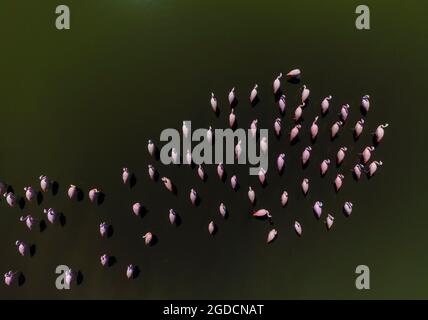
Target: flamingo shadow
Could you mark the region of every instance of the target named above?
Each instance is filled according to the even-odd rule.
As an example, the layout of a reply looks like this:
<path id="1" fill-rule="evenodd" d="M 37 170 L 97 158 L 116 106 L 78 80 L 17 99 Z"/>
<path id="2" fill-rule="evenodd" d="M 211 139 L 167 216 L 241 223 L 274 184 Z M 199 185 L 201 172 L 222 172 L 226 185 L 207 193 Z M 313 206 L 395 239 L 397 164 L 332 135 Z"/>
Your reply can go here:
<path id="1" fill-rule="evenodd" d="M 59 216 L 59 220 L 61 227 L 64 227 L 66 225 L 67 221 L 66 216 L 61 212 Z"/>
<path id="2" fill-rule="evenodd" d="M 293 84 L 299 84 L 301 80 L 300 81 L 300 77 L 292 77 L 289 79 L 287 79 L 287 82 Z"/>
<path id="3" fill-rule="evenodd" d="M 230 105 L 231 108 L 236 108 L 238 105 L 238 101 L 239 103 L 238 98 L 235 97 L 235 98 Z"/>
<path id="4" fill-rule="evenodd" d="M 155 170 L 154 173 L 153 177 L 153 181 L 157 182 L 159 179 L 159 174 L 157 170 Z"/>
<path id="5" fill-rule="evenodd" d="M 107 238 L 111 238 L 112 237 L 114 233 L 114 229 L 113 226 L 109 225 L 108 227 L 107 234 Z"/>
<path id="6" fill-rule="evenodd" d="M 54 196 L 58 194 L 59 190 L 59 183 L 57 181 L 53 181 L 52 184 L 52 195 L 54 195 Z"/>
<path id="7" fill-rule="evenodd" d="M 156 235 L 152 235 L 152 238 L 150 242 L 149 246 L 152 247 L 158 244 L 159 243 L 159 239 Z"/>
<path id="8" fill-rule="evenodd" d="M 24 197 L 20 197 L 20 200 L 19 198 L 18 202 L 19 207 L 22 211 L 25 207 L 26 203 Z"/>
<path id="9" fill-rule="evenodd" d="M 42 204 L 44 197 L 42 192 L 40 191 L 38 191 L 37 194 L 37 199 L 36 197 L 37 202 L 37 206 L 38 205 Z"/>
<path id="10" fill-rule="evenodd" d="M 135 265 L 134 270 L 132 274 L 132 279 L 134 279 L 138 278 L 139 274 L 140 276 L 141 271 L 139 267 L 137 265 L 136 267 Z"/>
<path id="11" fill-rule="evenodd" d="M 137 181 L 136 175 L 133 173 L 132 172 L 130 179 L 130 184 L 129 184 L 131 189 L 136 185 Z"/>
<path id="12" fill-rule="evenodd" d="M 218 106 L 215 112 L 214 112 L 216 117 L 219 118 L 220 114 L 220 109 Z"/>
<path id="13" fill-rule="evenodd" d="M 46 221 L 45 223 L 45 220 L 42 219 L 39 224 L 39 229 L 42 234 L 46 229 L 47 227 Z"/>
<path id="14" fill-rule="evenodd" d="M 77 201 L 80 202 L 84 200 L 84 191 L 83 193 L 82 189 L 78 188 L 77 191 Z"/>
<path id="15" fill-rule="evenodd" d="M 201 199 L 198 195 L 195 200 L 195 204 L 194 202 L 195 207 L 199 207 L 201 203 Z"/>
<path id="16" fill-rule="evenodd" d="M 34 257 L 34 256 L 36 253 L 36 245 L 34 244 L 33 243 L 30 247 L 29 251 L 30 255 L 30 257 Z"/>
<path id="17" fill-rule="evenodd" d="M 110 267 L 114 266 L 117 262 L 117 260 L 115 256 L 110 256 L 109 260 L 108 261 L 108 267 Z"/>
<path id="18" fill-rule="evenodd" d="M 76 284 L 79 286 L 83 283 L 84 277 L 83 273 L 79 270 L 77 274 L 76 280 Z"/>
<path id="19" fill-rule="evenodd" d="M 259 97 L 257 95 L 254 100 L 251 102 L 251 106 L 254 108 L 260 101 Z"/>
<path id="20" fill-rule="evenodd" d="M 300 141 L 300 137 L 297 136 L 297 137 L 293 139 L 290 143 L 290 145 L 294 146 L 295 145 L 299 143 Z"/>
<path id="21" fill-rule="evenodd" d="M 26 281 L 26 278 L 22 272 L 19 274 L 18 281 L 18 286 L 20 287 L 24 285 Z"/>
<path id="22" fill-rule="evenodd" d="M 138 216 L 142 219 L 147 215 L 149 211 L 146 207 L 142 206 L 138 213 Z"/>
<path id="23" fill-rule="evenodd" d="M 275 102 L 278 102 L 283 94 L 283 93 L 282 89 L 278 89 L 276 93 L 274 93 L 274 98 Z"/>
<path id="24" fill-rule="evenodd" d="M 182 223 L 182 219 L 180 215 L 176 214 L 175 223 L 176 227 L 179 227 Z"/>
<path id="25" fill-rule="evenodd" d="M 99 206 L 103 204 L 105 200 L 105 194 L 104 192 L 100 192 L 97 198 L 97 205 Z"/>

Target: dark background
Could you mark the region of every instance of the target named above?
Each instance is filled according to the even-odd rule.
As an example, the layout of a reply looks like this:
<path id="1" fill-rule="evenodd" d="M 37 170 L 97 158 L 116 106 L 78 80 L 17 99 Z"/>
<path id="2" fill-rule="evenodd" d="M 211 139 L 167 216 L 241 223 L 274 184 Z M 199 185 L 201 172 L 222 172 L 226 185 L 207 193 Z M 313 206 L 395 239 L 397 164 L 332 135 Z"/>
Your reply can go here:
<path id="1" fill-rule="evenodd" d="M 115 298 L 164 299 L 210 298 L 215 299 L 353 298 L 427 298 L 426 177 L 425 101 L 427 64 L 427 6 L 421 1 L 364 1 L 371 8 L 371 31 L 358 31 L 355 27 L 355 9 L 360 1 L 196 1 L 151 0 L 45 1 L 2 1 L 0 5 L 0 115 L 1 133 L 0 180 L 13 186 L 16 193 L 22 196 L 24 186 L 39 187 L 38 176 L 44 173 L 59 183 L 59 193 L 46 195 L 42 204 L 11 209 L 1 200 L 0 271 L 17 270 L 24 272 L 27 281 L 20 287 L 0 286 L 0 297 L 18 299 L 50 298 L 73 299 Z M 209 179 L 204 185 L 187 166 L 175 167 L 154 163 L 147 153 L 147 139 L 158 141 L 161 130 L 171 127 L 181 128 L 182 120 L 192 120 L 193 127 L 227 127 L 227 94 L 234 85 L 240 100 L 236 112 L 240 126 L 247 128 L 252 119 L 258 118 L 260 127 L 271 129 L 278 112 L 271 90 L 274 77 L 295 67 L 302 68 L 303 74 L 301 84 L 283 83 L 289 101 L 284 130 L 289 132 L 302 83 L 312 90 L 310 104 L 304 112 L 304 132 L 300 143 L 290 147 L 286 135 L 279 141 L 271 134 L 269 185 L 263 191 L 256 178 L 248 176 L 248 167 L 227 167 L 229 175 L 237 174 L 242 188 L 236 193 L 217 179 L 214 166 L 207 168 Z M 371 140 L 369 133 L 383 122 L 391 123 L 374 157 L 385 162 L 374 179 L 357 182 L 352 180 L 349 170 L 356 163 L 356 156 Z M 320 137 L 314 146 L 310 167 L 302 171 L 299 163 L 300 153 L 309 144 L 308 129 L 323 97 L 329 94 L 334 96 L 329 115 L 320 121 Z M 18 220 L 20 215 L 30 213 L 41 220 L 43 208 L 53 207 L 66 215 L 66 226 L 48 226 L 44 232 L 30 232 Z M 272 212 L 279 237 L 270 247 L 264 244 L 270 224 L 250 218 L 246 192 L 249 184 L 257 190 L 258 208 L 266 207 Z M 68 291 L 55 289 L 55 267 L 63 263 L 83 273 L 83 282 Z M 360 98 L 365 93 L 372 97 L 364 135 L 357 143 L 353 141 L 350 128 L 360 117 L 358 109 Z M 328 156 L 332 158 L 342 144 L 348 146 L 349 153 L 341 169 L 332 168 L 325 179 L 318 175 L 320 161 Z M 331 143 L 328 138 L 329 130 L 342 103 L 351 104 L 351 115 L 339 139 Z M 160 183 L 154 183 L 147 177 L 147 166 L 152 162 L 162 174 L 171 177 L 178 187 L 178 197 L 169 194 Z M 325 202 L 324 216 L 330 211 L 336 217 L 333 229 L 327 233 L 322 222 L 314 219 L 311 208 L 316 199 Z M 71 8 L 71 31 L 58 31 L 55 27 L 55 6 L 66 3 Z M 371 291 L 355 290 L 355 267 L 360 264 L 369 265 L 371 273 Z M 34 258 L 18 256 L 14 243 L 17 239 L 37 244 Z M 101 207 L 88 203 L 87 190 L 95 185 L 107 194 Z M 70 202 L 65 191 L 71 182 L 85 189 L 84 202 Z M 121 184 L 121 169 L 124 165 L 136 173 L 137 183 L 132 189 Z M 286 173 L 280 178 L 273 169 L 276 156 L 281 151 L 287 154 Z M 338 194 L 334 194 L 331 183 L 338 170 L 346 175 L 344 189 Z M 98 225 L 102 220 L 112 224 L 115 232 L 110 239 L 100 239 Z M 246 99 L 255 82 L 259 84 L 260 103 L 252 109 Z M 217 94 L 222 113 L 218 119 L 210 111 L 209 100 L 211 90 Z M 141 200 L 149 210 L 142 220 L 132 215 L 131 204 Z M 101 267 L 99 257 L 103 252 L 116 256 L 118 262 L 108 270 Z M 125 268 L 131 262 L 141 268 L 141 275 L 131 282 L 125 278 Z M 174 208 L 184 220 L 179 228 L 172 227 L 168 221 L 168 208 Z M 146 248 L 141 237 L 148 230 L 160 237 L 156 246 Z M 197 209 L 190 205 L 188 194 L 192 186 L 201 194 L 202 203 Z M 311 178 L 311 190 L 306 200 L 300 193 L 300 183 L 304 176 Z M 340 212 L 343 202 L 354 202 L 354 212 L 348 219 Z M 209 220 L 216 220 L 220 230 L 214 238 L 207 233 Z M 290 194 L 289 206 L 280 209 L 279 198 L 285 188 Z M 219 202 L 224 202 L 231 213 L 225 222 L 218 213 Z M 303 226 L 303 238 L 298 238 L 291 227 L 297 218 Z"/>

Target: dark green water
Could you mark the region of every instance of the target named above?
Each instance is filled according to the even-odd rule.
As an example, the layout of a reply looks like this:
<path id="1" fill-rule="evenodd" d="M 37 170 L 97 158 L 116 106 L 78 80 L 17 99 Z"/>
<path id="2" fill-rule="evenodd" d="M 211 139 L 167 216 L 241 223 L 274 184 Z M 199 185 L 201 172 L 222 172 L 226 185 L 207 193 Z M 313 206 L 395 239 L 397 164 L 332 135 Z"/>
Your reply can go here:
<path id="1" fill-rule="evenodd" d="M 428 298 L 428 257 L 426 251 L 426 142 L 424 129 L 427 62 L 427 6 L 420 1 L 366 1 L 371 10 L 371 31 L 357 31 L 354 24 L 357 1 L 266 1 L 257 4 L 246 1 L 92 1 L 62 1 L 71 8 L 71 31 L 57 31 L 54 26 L 56 1 L 47 0 L 42 3 L 31 1 L 3 1 L 0 5 L 0 71 L 1 136 L 0 180 L 10 184 L 20 196 L 27 185 L 38 187 L 38 175 L 45 174 L 59 182 L 59 194 L 45 196 L 43 204 L 11 209 L 1 200 L 0 271 L 17 270 L 24 272 L 26 283 L 17 289 L 0 285 L 0 298 L 120 299 L 237 298 L 353 298 Z M 192 120 L 193 128 L 227 126 L 226 96 L 232 85 L 237 88 L 240 102 L 236 110 L 239 123 L 246 129 L 252 119 L 258 118 L 260 127 L 271 128 L 278 113 L 271 91 L 272 81 L 280 71 L 285 72 L 295 67 L 303 69 L 302 84 L 284 84 L 289 106 L 285 122 L 286 132 L 292 127 L 291 113 L 297 105 L 300 86 L 304 83 L 312 89 L 310 106 L 304 111 L 304 133 L 300 143 L 290 147 L 285 136 L 279 141 L 270 135 L 270 153 L 287 153 L 286 173 L 280 178 L 273 170 L 268 174 L 269 186 L 262 191 L 256 177 L 248 176 L 246 167 L 232 167 L 227 172 L 237 174 L 242 188 L 236 193 L 216 179 L 214 167 L 208 168 L 209 179 L 204 185 L 190 168 L 156 165 L 162 175 L 170 176 L 179 188 L 177 197 L 166 192 L 161 184 L 151 182 L 147 175 L 147 164 L 154 163 L 145 150 L 148 138 L 158 141 L 161 130 L 171 127 L 181 128 L 182 120 Z M 383 141 L 374 156 L 385 163 L 374 179 L 354 182 L 348 171 L 356 161 L 355 154 L 371 141 L 368 133 L 380 123 L 390 123 Z M 303 171 L 299 163 L 300 154 L 309 141 L 307 131 L 323 97 L 331 93 L 334 97 L 330 114 L 320 121 L 320 137 L 315 144 L 310 166 Z M 280 233 L 276 242 L 268 247 L 264 242 L 270 225 L 250 218 L 246 190 L 249 183 L 257 189 L 258 207 L 268 207 L 275 216 L 275 227 Z M 350 153 L 340 171 L 346 174 L 344 189 L 338 194 L 334 194 L 331 183 L 338 169 L 332 167 L 326 178 L 319 179 L 318 164 L 327 156 L 333 157 L 340 145 L 348 146 Z M 25 212 L 42 219 L 44 207 L 55 207 L 67 217 L 65 227 L 49 225 L 44 232 L 30 232 L 17 219 Z M 71 182 L 86 190 L 96 185 L 106 193 L 105 203 L 97 207 L 87 201 L 70 202 L 64 193 Z M 67 292 L 55 289 L 55 267 L 62 263 L 82 272 L 84 281 Z M 349 128 L 359 117 L 358 107 L 360 96 L 369 93 L 372 98 L 364 136 L 355 144 Z M 327 136 L 341 103 L 351 104 L 351 114 L 339 140 L 332 143 Z M 311 208 L 315 200 L 324 200 L 326 212 L 333 212 L 336 218 L 333 230 L 327 233 L 322 222 L 314 219 Z M 371 291 L 355 290 L 355 267 L 361 264 L 369 265 L 371 273 Z M 17 239 L 36 244 L 37 252 L 33 258 L 21 258 L 13 245 Z M 121 184 L 121 169 L 128 166 L 137 176 L 136 186 L 131 189 Z M 212 90 L 219 96 L 222 113 L 217 119 L 209 109 L 209 95 Z M 103 221 L 113 224 L 115 234 L 109 239 L 100 239 L 97 226 Z M 260 103 L 253 109 L 248 104 L 247 97 L 255 81 L 259 84 Z M 142 220 L 132 215 L 131 204 L 141 200 L 150 211 Z M 108 270 L 100 267 L 99 256 L 105 252 L 116 256 L 118 262 Z M 180 227 L 174 229 L 168 222 L 168 208 L 175 208 L 184 221 Z M 125 278 L 125 268 L 131 262 L 141 268 L 141 275 L 131 282 Z M 160 238 L 156 247 L 145 247 L 140 235 L 153 231 Z M 200 191 L 202 202 L 197 209 L 190 205 L 188 194 L 191 187 Z M 306 199 L 300 194 L 300 183 L 303 177 L 311 178 L 311 191 Z M 343 201 L 354 201 L 354 213 L 347 219 L 340 211 Z M 222 201 L 229 207 L 230 219 L 223 221 L 218 213 L 218 204 Z M 284 188 L 290 193 L 289 206 L 280 209 L 279 198 Z M 215 238 L 209 236 L 206 225 L 214 219 L 220 227 Z M 297 218 L 303 226 L 304 237 L 297 238 L 291 226 Z M 275 158 L 270 158 L 272 170 Z"/>

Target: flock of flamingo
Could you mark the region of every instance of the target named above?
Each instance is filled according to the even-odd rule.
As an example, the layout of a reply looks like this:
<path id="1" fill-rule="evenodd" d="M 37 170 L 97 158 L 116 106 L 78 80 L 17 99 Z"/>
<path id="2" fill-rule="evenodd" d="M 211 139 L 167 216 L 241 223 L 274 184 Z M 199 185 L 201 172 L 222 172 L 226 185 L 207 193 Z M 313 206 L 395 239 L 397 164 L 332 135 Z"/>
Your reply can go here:
<path id="1" fill-rule="evenodd" d="M 361 160 L 351 169 L 354 179 L 359 180 L 364 174 L 371 178 L 383 163 L 377 160 L 371 160 L 375 149 L 384 137 L 385 129 L 389 124 L 379 124 L 373 133 L 373 145 L 365 147 L 359 155 Z M 295 109 L 294 116 L 295 124 L 289 133 L 289 139 L 291 143 L 297 139 L 302 128 L 301 121 L 303 113 L 310 95 L 310 89 L 304 85 L 301 91 L 300 105 Z M 320 102 L 320 115 L 315 117 L 310 127 L 310 136 L 313 142 L 317 139 L 319 128 L 317 122 L 328 113 L 332 96 L 328 95 Z M 364 130 L 364 116 L 368 113 L 370 106 L 370 95 L 364 95 L 361 99 L 360 109 L 363 116 L 355 124 L 353 128 L 354 139 L 358 140 Z M 348 103 L 341 106 L 337 121 L 332 124 L 330 131 L 330 138 L 334 140 L 347 121 L 350 110 Z M 284 116 L 286 110 L 287 100 L 281 89 L 282 72 L 273 80 L 273 93 L 277 98 L 280 116 Z M 0 194 L 3 194 L 8 206 L 13 207 L 18 203 L 18 196 L 4 183 L 0 182 Z M 234 110 L 235 103 L 237 98 L 235 88 L 228 93 L 228 102 L 231 109 L 229 117 L 229 124 L 232 129 L 236 126 L 236 116 Z M 36 200 L 39 191 L 30 186 L 24 188 L 24 195 L 21 200 L 31 202 Z M 43 211 L 49 223 L 54 224 L 61 218 L 55 208 L 48 208 Z M 33 230 L 36 224 L 42 222 L 29 214 L 19 218 L 29 230 Z M 30 245 L 18 239 L 15 243 L 18 253 L 23 256 L 31 254 Z M 12 285 L 22 273 L 11 270 L 4 274 L 4 283 L 8 286 Z M 88 193 L 89 202 L 98 203 L 103 196 L 102 190 L 93 187 Z M 52 185 L 52 181 L 45 175 L 39 176 L 40 192 L 48 192 Z M 271 220 L 272 215 L 267 208 L 258 208 L 253 210 L 252 215 L 257 218 L 263 218 Z M 83 191 L 75 185 L 71 184 L 67 191 L 67 195 L 70 200 L 76 200 Z M 280 153 L 276 159 L 276 170 L 281 174 L 284 170 L 286 158 L 285 153 Z M 169 192 L 176 193 L 176 186 L 170 178 L 161 176 L 161 181 Z M 335 161 L 339 168 L 347 154 L 347 147 L 343 146 L 337 152 Z M 340 192 L 344 179 L 344 174 L 338 173 L 332 183 L 336 192 Z M 135 278 L 139 267 L 130 263 L 126 268 L 125 274 L 128 279 Z M 311 156 L 312 147 L 308 146 L 302 151 L 301 160 L 303 167 L 307 164 Z M 122 168 L 121 175 L 123 184 L 130 184 L 133 173 L 127 168 Z M 320 219 L 323 212 L 323 202 L 319 200 L 314 203 L 313 210 L 316 219 Z M 329 169 L 332 159 L 324 159 L 320 165 L 320 176 L 324 177 Z M 153 140 L 149 140 L 147 147 L 149 154 L 156 160 L 158 149 Z M 148 164 L 148 174 L 151 180 L 158 181 L 159 174 L 154 165 Z M 279 232 L 273 227 L 266 236 L 266 243 L 270 245 L 278 236 Z M 247 194 L 250 204 L 254 208 L 256 204 L 256 194 L 254 189 L 249 185 Z M 100 264 L 105 267 L 111 265 L 113 256 L 103 253 L 100 257 Z M 111 226 L 105 222 L 99 224 L 100 237 L 107 237 Z M 179 217 L 175 210 L 171 208 L 168 213 L 168 219 L 171 225 L 177 224 Z M 226 166 L 221 162 L 217 167 L 218 178 L 223 181 L 226 179 Z M 144 209 L 144 204 L 137 202 L 132 205 L 132 213 L 139 217 Z M 279 117 L 274 120 L 273 128 L 275 133 L 279 138 L 282 129 L 281 118 Z M 214 113 L 218 114 L 219 110 L 218 102 L 215 94 L 211 93 L 210 104 Z M 146 245 L 152 245 L 156 237 L 154 233 L 148 232 L 142 236 Z M 70 268 L 65 275 L 65 281 L 69 286 L 76 278 L 76 274 Z M 196 206 L 199 200 L 198 192 L 192 188 L 189 193 L 190 202 Z M 301 72 L 298 68 L 285 74 L 290 79 L 300 80 Z M 305 177 L 301 183 L 302 194 L 307 195 L 310 187 L 310 181 Z M 326 229 L 330 231 L 334 222 L 334 214 L 328 213 L 325 221 Z M 343 204 L 343 213 L 348 216 L 352 213 L 353 203 L 348 201 Z M 203 166 L 199 165 L 196 171 L 200 179 L 206 182 L 207 176 Z M 207 228 L 209 234 L 215 235 L 218 227 L 214 221 L 209 221 Z M 267 172 L 263 169 L 259 169 L 258 178 L 261 185 L 265 185 Z M 249 100 L 251 104 L 258 98 L 257 83 L 250 93 Z M 283 208 L 287 205 L 289 196 L 285 190 L 280 197 L 280 203 Z M 303 226 L 296 220 L 293 227 L 298 236 L 302 236 Z M 228 210 L 225 204 L 221 203 L 218 209 L 221 216 L 225 218 L 228 214 Z M 238 185 L 238 177 L 234 174 L 230 179 L 231 188 L 236 189 Z M 257 121 L 255 120 L 250 123 L 251 134 L 257 134 Z M 241 151 L 240 143 L 236 143 L 234 152 L 238 159 Z M 267 149 L 267 141 L 260 139 L 260 150 Z M 212 129 L 207 131 L 207 140 L 212 142 Z M 191 156 L 187 155 L 187 163 L 192 164 Z M 188 129 L 183 124 L 183 134 Z"/>

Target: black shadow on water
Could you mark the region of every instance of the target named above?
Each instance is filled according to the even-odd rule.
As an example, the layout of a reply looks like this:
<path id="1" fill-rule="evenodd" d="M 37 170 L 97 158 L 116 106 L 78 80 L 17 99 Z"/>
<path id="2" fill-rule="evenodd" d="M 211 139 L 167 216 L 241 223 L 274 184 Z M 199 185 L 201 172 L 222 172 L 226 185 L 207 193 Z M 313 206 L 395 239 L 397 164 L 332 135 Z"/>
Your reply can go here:
<path id="1" fill-rule="evenodd" d="M 83 193 L 82 189 L 78 188 L 77 191 L 77 201 L 80 202 L 84 200 L 84 191 Z"/>
<path id="2" fill-rule="evenodd" d="M 283 92 L 280 88 L 274 95 L 274 98 L 275 102 L 278 102 L 283 94 Z"/>
<path id="3" fill-rule="evenodd" d="M 42 234 L 46 229 L 47 227 L 46 221 L 45 223 L 45 220 L 42 219 L 39 224 L 39 229 Z"/>
<path id="4" fill-rule="evenodd" d="M 19 198 L 18 202 L 19 207 L 22 211 L 25 207 L 26 203 L 24 197 L 20 197 L 20 200 Z"/>
<path id="5" fill-rule="evenodd" d="M 178 227 L 182 224 L 182 219 L 180 215 L 178 214 L 176 214 L 175 221 L 175 226 Z"/>
<path id="6" fill-rule="evenodd" d="M 61 227 L 64 227 L 66 225 L 67 221 L 66 216 L 61 212 L 59 216 L 59 220 Z"/>
<path id="7" fill-rule="evenodd" d="M 309 166 L 310 160 L 309 160 L 304 163 L 302 163 L 302 168 L 303 170 L 307 168 Z"/>
<path id="8" fill-rule="evenodd" d="M 26 281 L 26 278 L 22 272 L 21 272 L 18 277 L 18 286 L 20 287 L 24 285 Z"/>
<path id="9" fill-rule="evenodd" d="M 37 194 L 37 203 L 38 205 L 42 204 L 44 197 L 42 192 L 40 191 L 38 191 Z"/>
<path id="10" fill-rule="evenodd" d="M 83 273 L 79 270 L 77 274 L 76 281 L 76 283 L 78 286 L 82 284 L 84 279 Z"/>
<path id="11" fill-rule="evenodd" d="M 230 105 L 231 108 L 233 109 L 237 107 L 238 105 L 238 101 L 239 103 L 238 98 L 235 97 L 235 99 L 233 101 Z"/>
<path id="12" fill-rule="evenodd" d="M 54 196 L 58 194 L 59 190 L 59 183 L 57 181 L 53 181 L 52 184 L 52 195 L 54 195 Z"/>
<path id="13" fill-rule="evenodd" d="M 6 192 L 9 193 L 13 193 L 14 195 L 15 191 L 14 193 L 14 189 L 10 184 L 7 188 Z"/>
<path id="14" fill-rule="evenodd" d="M 134 269 L 132 276 L 132 279 L 134 279 L 138 278 L 139 274 L 140 276 L 141 271 L 139 267 L 137 266 L 135 266 Z"/>
<path id="15" fill-rule="evenodd" d="M 378 147 L 380 142 L 379 143 L 376 139 L 376 137 L 374 134 L 372 137 L 373 146 L 376 148 Z"/>
<path id="16" fill-rule="evenodd" d="M 358 138 L 355 132 L 354 130 L 353 135 L 354 142 L 357 142 L 359 140 L 359 136 Z"/>
<path id="17" fill-rule="evenodd" d="M 294 116 L 293 119 L 295 121 L 295 125 L 298 124 L 302 125 L 303 123 L 304 122 L 305 122 L 303 115 L 301 115 L 297 120 Z"/>
<path id="18" fill-rule="evenodd" d="M 34 257 L 34 256 L 36 253 L 36 245 L 34 244 L 33 243 L 30 247 L 29 251 L 30 253 L 30 257 Z"/>
<path id="19" fill-rule="evenodd" d="M 355 181 L 359 181 L 359 179 L 355 172 L 352 170 L 352 176 Z"/>
<path id="20" fill-rule="evenodd" d="M 298 77 L 292 77 L 288 79 L 287 78 L 287 82 L 293 84 L 299 84 L 300 82 L 300 78 Z"/>
<path id="21" fill-rule="evenodd" d="M 220 109 L 218 106 L 215 112 L 214 112 L 216 117 L 219 118 L 220 116 Z"/>
<path id="22" fill-rule="evenodd" d="M 149 245 L 151 247 L 152 247 L 158 244 L 159 243 L 159 239 L 156 235 L 152 235 L 152 239 Z"/>
<path id="23" fill-rule="evenodd" d="M 133 173 L 132 172 L 130 179 L 130 184 L 129 182 L 130 188 L 132 188 L 136 185 L 137 181 L 136 175 Z"/>
<path id="24" fill-rule="evenodd" d="M 201 203 L 201 199 L 198 195 L 195 200 L 194 206 L 197 207 L 199 207 Z"/>
<path id="25" fill-rule="evenodd" d="M 157 162 L 158 161 L 160 160 L 160 152 L 158 148 L 156 146 L 154 152 L 154 156 Z"/>
<path id="26" fill-rule="evenodd" d="M 271 224 L 272 220 L 272 219 L 266 216 L 254 216 L 255 219 L 261 221 L 268 221 L 271 225 L 272 223 Z"/>
<path id="27" fill-rule="evenodd" d="M 255 98 L 251 103 L 251 105 L 253 108 L 256 107 L 256 106 L 260 101 L 259 97 L 257 95 Z"/>
<path id="28" fill-rule="evenodd" d="M 117 262 L 117 258 L 114 256 L 110 256 L 108 262 L 108 267 L 110 267 L 114 266 Z"/>
<path id="29" fill-rule="evenodd" d="M 100 192 L 97 198 L 97 205 L 99 206 L 103 204 L 105 200 L 105 194 L 104 192 Z"/>
<path id="30" fill-rule="evenodd" d="M 149 210 L 144 206 L 142 206 L 138 213 L 138 215 L 142 220 L 149 212 Z"/>
<path id="31" fill-rule="evenodd" d="M 362 107 L 364 106 L 360 106 L 360 111 L 363 117 L 364 115 L 364 117 L 368 115 L 367 114 L 368 112 Z"/>
<path id="32" fill-rule="evenodd" d="M 107 234 L 107 238 L 111 238 L 113 236 L 114 232 L 114 228 L 110 225 L 108 227 Z"/>
<path id="33" fill-rule="evenodd" d="M 157 170 L 154 171 L 153 180 L 154 182 L 158 182 L 159 178 L 159 174 Z"/>
<path id="34" fill-rule="evenodd" d="M 176 196 L 178 196 L 178 190 L 175 184 L 172 183 L 172 189 L 171 193 Z"/>
<path id="35" fill-rule="evenodd" d="M 294 138 L 290 143 L 290 145 L 294 146 L 295 145 L 299 143 L 300 141 L 300 137 L 298 136 Z"/>

